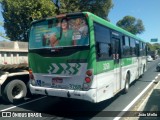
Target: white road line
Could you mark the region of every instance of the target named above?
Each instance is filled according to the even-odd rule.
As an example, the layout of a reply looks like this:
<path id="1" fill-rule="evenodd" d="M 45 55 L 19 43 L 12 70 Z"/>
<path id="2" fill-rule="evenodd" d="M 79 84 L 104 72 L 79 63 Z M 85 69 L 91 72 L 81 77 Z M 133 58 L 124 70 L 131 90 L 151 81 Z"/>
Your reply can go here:
<path id="1" fill-rule="evenodd" d="M 39 98 L 23 103 L 15 106 L 14 106 L 1 110 L 0 109 L 1 113 L 3 111 L 5 111 L 18 107 L 29 103 L 40 100 L 41 99 L 46 98 L 46 96 L 44 96 Z"/>
<path id="2" fill-rule="evenodd" d="M 123 112 L 121 112 L 117 115 L 118 116 L 113 119 L 114 120 L 118 120 L 126 113 L 123 111 L 128 111 L 137 101 L 149 88 L 154 82 L 156 80 L 152 80 L 152 81 L 140 94 L 127 106 L 121 111 Z"/>

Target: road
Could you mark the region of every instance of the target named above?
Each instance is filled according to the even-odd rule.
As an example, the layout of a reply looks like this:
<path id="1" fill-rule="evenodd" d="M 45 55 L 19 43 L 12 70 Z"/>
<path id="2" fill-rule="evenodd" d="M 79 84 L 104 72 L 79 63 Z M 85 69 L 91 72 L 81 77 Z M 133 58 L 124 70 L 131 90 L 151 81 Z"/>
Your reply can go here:
<path id="1" fill-rule="evenodd" d="M 49 97 L 39 96 L 31 99 L 26 97 L 26 101 L 13 105 L 11 104 L 7 104 L 0 99 L 0 110 L 5 112 L 10 111 L 14 111 L 25 112 L 29 111 L 30 112 L 36 112 L 45 113 L 45 116 L 43 113 L 42 115 L 47 117 L 37 118 L 23 118 L 25 120 L 55 120 L 78 119 L 82 120 L 81 119 L 104 120 L 111 120 L 115 119 L 116 116 L 111 116 L 112 113 L 116 113 L 116 114 L 123 110 L 132 102 L 134 98 L 138 95 L 145 89 L 147 85 L 151 83 L 153 79 L 157 76 L 159 72 L 156 72 L 156 66 L 159 61 L 160 63 L 160 59 L 155 60 L 155 61 L 148 63 L 148 70 L 145 72 L 143 77 L 139 79 L 131 85 L 128 93 L 126 94 L 119 93 L 114 97 L 110 99 L 100 103 L 96 104 L 84 101 L 76 100 L 67 100 L 54 97 Z M 7 120 L 10 118 L 0 118 L 0 120 Z M 85 118 L 79 117 L 83 115 L 87 116 Z M 17 120 L 17 118 L 12 118 L 12 120 Z M 68 115 L 67 117 L 65 113 L 69 114 Z M 75 116 L 79 113 L 78 117 Z M 73 112 L 72 116 L 71 112 Z M 21 119 L 23 119 L 22 118 L 18 118 Z M 79 111 L 81 112 L 76 112 Z M 117 112 L 112 112 L 115 111 Z"/>

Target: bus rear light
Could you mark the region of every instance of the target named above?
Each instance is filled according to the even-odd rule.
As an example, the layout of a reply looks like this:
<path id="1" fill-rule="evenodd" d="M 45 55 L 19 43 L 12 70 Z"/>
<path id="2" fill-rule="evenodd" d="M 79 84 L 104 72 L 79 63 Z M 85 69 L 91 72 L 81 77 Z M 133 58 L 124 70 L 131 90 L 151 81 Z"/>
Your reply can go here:
<path id="1" fill-rule="evenodd" d="M 91 81 L 92 80 L 88 77 L 85 78 L 86 83 L 90 83 Z"/>
<path id="2" fill-rule="evenodd" d="M 92 71 L 90 70 L 89 70 L 85 73 L 89 76 L 93 75 L 92 74 Z"/>

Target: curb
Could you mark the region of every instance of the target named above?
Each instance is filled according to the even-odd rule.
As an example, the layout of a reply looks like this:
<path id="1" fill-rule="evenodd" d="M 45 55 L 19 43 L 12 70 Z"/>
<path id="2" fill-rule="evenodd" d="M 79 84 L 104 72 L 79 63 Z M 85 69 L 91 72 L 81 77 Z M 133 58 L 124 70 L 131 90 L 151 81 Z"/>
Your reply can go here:
<path id="1" fill-rule="evenodd" d="M 148 87 L 150 88 L 146 88 L 148 89 L 139 97 L 141 98 L 138 98 L 134 104 L 127 110 L 126 109 L 126 113 L 128 111 L 137 111 L 138 109 L 138 108 L 134 106 L 139 106 L 143 103 L 142 99 L 143 101 L 145 97 L 146 98 L 149 94 L 147 93 L 150 93 L 154 88 L 157 83 L 159 83 L 160 79 L 160 74 L 159 74 L 154 78 L 156 79 L 152 80 L 152 84 Z M 121 112 L 123 112 L 122 116 L 121 113 L 113 120 L 138 120 L 139 117 L 138 116 L 136 117 L 127 117 L 123 116 L 125 115 L 125 110 Z"/>
<path id="2" fill-rule="evenodd" d="M 155 79 L 151 81 L 154 81 L 150 87 L 144 92 L 146 93 L 142 93 L 144 94 L 139 98 L 140 99 L 138 100 L 137 100 L 133 106 L 128 110 L 133 111 L 137 111 L 137 109 L 135 109 L 135 106 L 139 106 L 140 103 L 143 103 L 140 101 L 138 101 L 140 100 L 141 98 L 143 102 L 144 97 L 145 98 L 149 95 L 151 94 L 148 94 L 152 91 L 159 82 L 160 80 L 160 74 L 158 74 L 155 78 Z"/>

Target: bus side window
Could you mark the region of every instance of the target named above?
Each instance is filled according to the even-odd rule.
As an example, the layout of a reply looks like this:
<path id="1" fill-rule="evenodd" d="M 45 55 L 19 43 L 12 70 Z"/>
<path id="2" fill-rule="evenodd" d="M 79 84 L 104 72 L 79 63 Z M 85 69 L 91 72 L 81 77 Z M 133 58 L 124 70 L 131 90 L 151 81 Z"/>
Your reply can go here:
<path id="1" fill-rule="evenodd" d="M 135 40 L 132 38 L 130 38 L 130 43 L 131 55 L 134 56 L 136 55 L 135 46 Z"/>
<path id="2" fill-rule="evenodd" d="M 139 48 L 140 50 L 139 45 L 139 41 L 136 40 L 135 42 L 136 44 L 136 56 L 140 56 L 140 51 Z"/>
<path id="3" fill-rule="evenodd" d="M 146 56 L 147 55 L 146 50 L 146 44 L 143 42 L 141 42 L 141 54 L 140 52 L 141 56 Z"/>
<path id="4" fill-rule="evenodd" d="M 94 22 L 94 26 L 95 40 L 96 48 L 97 60 L 102 60 L 111 59 L 112 54 L 111 41 L 111 36 L 110 29 L 98 23 Z"/>
<path id="5" fill-rule="evenodd" d="M 139 46 L 140 56 L 143 56 L 144 52 L 143 54 L 143 43 L 141 42 L 139 42 Z"/>
<path id="6" fill-rule="evenodd" d="M 96 43 L 97 55 L 98 59 L 106 59 L 111 57 L 112 53 L 112 51 L 111 44 L 104 43 L 98 42 Z"/>
<path id="7" fill-rule="evenodd" d="M 130 48 L 129 41 L 129 37 L 125 36 L 123 36 L 123 43 L 122 41 L 123 49 L 123 56 L 126 57 L 130 56 Z"/>
<path id="8" fill-rule="evenodd" d="M 143 55 L 146 56 L 147 54 L 147 47 L 146 43 L 143 43 Z"/>
<path id="9" fill-rule="evenodd" d="M 113 49 L 112 51 L 112 45 L 110 44 L 108 44 L 109 49 L 108 47 L 109 55 L 109 57 L 111 57 L 113 52 L 112 53 Z"/>

